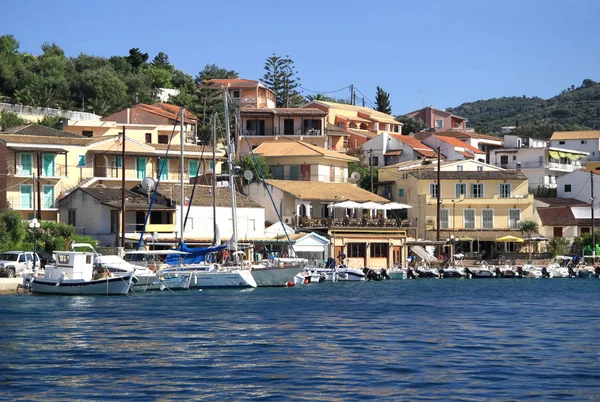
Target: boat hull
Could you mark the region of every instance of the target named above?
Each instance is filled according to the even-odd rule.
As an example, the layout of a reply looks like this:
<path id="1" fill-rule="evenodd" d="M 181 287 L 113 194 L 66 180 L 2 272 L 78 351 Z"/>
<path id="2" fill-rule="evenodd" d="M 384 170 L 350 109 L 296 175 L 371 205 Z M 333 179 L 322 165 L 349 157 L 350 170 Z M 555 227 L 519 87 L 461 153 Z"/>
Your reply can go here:
<path id="1" fill-rule="evenodd" d="M 302 267 L 254 267 L 251 272 L 258 287 L 279 287 L 287 285 L 289 281 L 293 281 L 296 275 L 302 271 Z"/>
<path id="2" fill-rule="evenodd" d="M 226 272 L 219 271 L 215 272 L 191 272 L 191 277 L 190 288 L 254 288 L 258 286 L 250 271 L 246 270 L 238 270 L 240 271 Z"/>
<path id="3" fill-rule="evenodd" d="M 191 275 L 181 275 L 179 276 L 167 277 L 161 278 L 155 277 L 155 280 L 153 282 L 146 285 L 137 285 L 133 287 L 134 291 L 173 290 L 185 290 L 189 288 L 191 281 Z"/>
<path id="4" fill-rule="evenodd" d="M 30 289 L 32 293 L 66 295 L 125 295 L 130 291 L 133 273 L 129 275 L 89 281 L 77 280 L 61 279 L 34 278 L 30 283 Z"/>

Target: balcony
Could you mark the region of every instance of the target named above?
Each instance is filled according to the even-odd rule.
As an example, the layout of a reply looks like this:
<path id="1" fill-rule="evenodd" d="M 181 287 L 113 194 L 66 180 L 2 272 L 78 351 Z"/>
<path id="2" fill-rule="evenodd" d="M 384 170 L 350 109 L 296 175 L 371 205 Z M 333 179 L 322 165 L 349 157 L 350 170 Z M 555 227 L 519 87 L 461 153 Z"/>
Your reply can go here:
<path id="1" fill-rule="evenodd" d="M 176 226 L 174 223 L 168 224 L 152 224 L 150 223 L 146 225 L 145 232 L 147 233 L 151 233 L 155 232 L 160 233 L 171 233 L 175 232 Z M 125 228 L 127 233 L 141 233 L 144 229 L 144 223 L 137 223 L 135 224 L 126 224 Z"/>
<path id="2" fill-rule="evenodd" d="M 7 172 L 7 176 L 21 177 L 25 177 L 30 178 L 35 174 L 37 176 L 38 169 L 36 164 L 29 169 L 24 170 L 22 165 L 7 165 L 6 168 Z M 55 165 L 54 169 L 40 169 L 41 174 L 40 178 L 53 179 L 59 179 L 67 177 L 67 167 L 64 165 Z"/>
<path id="3" fill-rule="evenodd" d="M 450 197 L 442 198 L 441 203 L 446 206 L 459 203 L 458 205 L 464 206 L 465 203 L 472 205 L 483 205 L 481 204 L 490 205 L 506 204 L 519 205 L 528 205 L 533 203 L 533 194 L 514 194 L 510 197 L 500 197 L 499 194 L 492 194 L 494 196 L 486 198 L 464 197 L 456 198 Z M 437 198 L 433 197 L 429 194 L 424 195 L 426 204 L 431 205 L 436 205 Z"/>
<path id="4" fill-rule="evenodd" d="M 324 131 L 317 129 L 298 129 L 293 132 L 289 132 L 279 133 L 275 130 L 265 128 L 264 130 L 245 129 L 245 131 L 248 136 L 309 136 L 324 136 Z"/>
<path id="5" fill-rule="evenodd" d="M 35 205 L 37 210 L 37 194 L 36 196 L 34 205 L 34 200 L 27 200 L 26 198 L 22 199 L 20 196 L 12 197 L 8 197 L 7 202 L 6 208 L 14 210 L 33 210 Z M 41 199 L 42 206 L 41 210 L 57 210 L 58 207 L 54 199 L 52 200 L 44 200 L 43 194 Z"/>
<path id="6" fill-rule="evenodd" d="M 545 166 L 546 169 L 566 172 L 570 172 L 581 169 L 583 167 L 579 164 L 566 164 L 555 162 L 547 162 Z"/>
<path id="7" fill-rule="evenodd" d="M 409 228 L 413 227 L 413 223 L 411 219 L 402 220 L 378 218 L 369 218 L 365 217 L 361 218 L 340 218 L 306 217 L 297 217 L 296 227 L 303 228 L 328 229 L 341 228 Z"/>
<path id="8" fill-rule="evenodd" d="M 581 163 L 573 164 L 569 163 L 551 162 L 521 162 L 520 164 L 522 169 L 544 169 L 561 171 L 565 172 L 569 172 L 577 170 L 582 168 Z M 511 162 L 509 163 L 497 163 L 493 164 L 504 169 L 509 169 L 513 170 L 517 169 L 517 162 Z"/>

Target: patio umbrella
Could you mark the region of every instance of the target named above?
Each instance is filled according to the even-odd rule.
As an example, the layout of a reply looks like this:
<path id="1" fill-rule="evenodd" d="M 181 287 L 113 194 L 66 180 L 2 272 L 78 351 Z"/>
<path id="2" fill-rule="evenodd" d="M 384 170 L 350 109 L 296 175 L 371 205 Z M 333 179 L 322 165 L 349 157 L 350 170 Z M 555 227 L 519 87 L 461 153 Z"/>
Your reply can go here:
<path id="1" fill-rule="evenodd" d="M 394 202 L 389 202 L 391 203 L 383 204 L 381 207 L 381 209 L 387 210 L 404 209 L 411 208 L 413 207 L 407 204 L 403 204 Z"/>
<path id="2" fill-rule="evenodd" d="M 535 236 L 527 239 L 529 241 L 547 241 L 550 239 L 542 236 Z"/>
<path id="3" fill-rule="evenodd" d="M 357 208 L 361 208 L 362 206 L 360 203 L 352 201 L 344 201 L 334 204 L 329 204 L 328 207 L 331 208 L 348 208 L 352 209 Z"/>
<path id="4" fill-rule="evenodd" d="M 384 209 L 382 204 L 377 203 L 370 201 L 368 202 L 362 203 L 359 208 L 375 210 L 382 209 Z"/>
<path id="5" fill-rule="evenodd" d="M 508 236 L 505 236 L 498 238 L 495 239 L 496 242 L 517 242 L 519 243 L 524 242 L 524 239 L 514 236 L 510 235 L 506 235 Z"/>
<path id="6" fill-rule="evenodd" d="M 470 237 L 464 236 L 454 237 L 455 242 L 456 241 L 474 241 L 475 239 Z"/>

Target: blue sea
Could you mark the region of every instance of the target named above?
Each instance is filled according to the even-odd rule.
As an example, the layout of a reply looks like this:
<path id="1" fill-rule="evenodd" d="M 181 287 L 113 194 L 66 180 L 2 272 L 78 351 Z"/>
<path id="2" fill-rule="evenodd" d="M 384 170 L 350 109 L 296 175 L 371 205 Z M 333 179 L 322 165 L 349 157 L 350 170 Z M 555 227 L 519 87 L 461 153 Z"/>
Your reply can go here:
<path id="1" fill-rule="evenodd" d="M 117 297 L 40 296 L 25 294 L 0 296 L 0 400 L 212 400 L 389 401 L 420 400 L 600 400 L 600 279 L 492 279 L 488 280 L 422 279 L 401 281 L 329 283 L 283 288 L 159 292 Z"/>

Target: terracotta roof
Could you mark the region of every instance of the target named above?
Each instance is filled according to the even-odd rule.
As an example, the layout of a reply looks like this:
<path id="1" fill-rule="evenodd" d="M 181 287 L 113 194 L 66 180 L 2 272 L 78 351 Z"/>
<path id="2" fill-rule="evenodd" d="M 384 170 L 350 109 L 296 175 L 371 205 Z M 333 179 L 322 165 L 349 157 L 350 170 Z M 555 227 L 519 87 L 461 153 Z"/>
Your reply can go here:
<path id="1" fill-rule="evenodd" d="M 484 154 L 486 153 L 456 138 L 443 136 L 439 135 L 436 134 L 435 137 L 455 147 L 461 147 L 472 154 Z"/>
<path id="2" fill-rule="evenodd" d="M 322 157 L 342 160 L 350 162 L 356 162 L 360 159 L 339 152 L 333 151 L 297 140 L 295 141 L 287 141 L 265 142 L 252 151 L 265 157 L 296 157 L 300 156 L 305 157 Z"/>
<path id="3" fill-rule="evenodd" d="M 52 137 L 81 138 L 88 138 L 83 136 L 79 134 L 75 134 L 62 131 L 52 128 L 35 124 L 27 124 L 7 129 L 3 131 L 0 131 L 0 133 L 27 135 L 30 136 Z"/>
<path id="4" fill-rule="evenodd" d="M 430 109 L 443 114 L 449 115 L 462 120 L 467 121 L 468 121 L 466 118 L 459 116 L 447 111 L 435 108 L 431 106 L 428 106 L 423 108 L 404 114 L 407 115 L 411 115 L 416 114 L 423 110 L 428 109 Z"/>
<path id="5" fill-rule="evenodd" d="M 305 200 L 334 201 L 349 200 L 359 202 L 365 202 L 370 201 L 382 203 L 387 203 L 389 200 L 349 183 L 335 183 L 308 181 L 276 180 L 266 180 L 267 184 L 271 185 L 284 191 L 300 199 Z"/>
<path id="6" fill-rule="evenodd" d="M 64 145 L 79 146 L 86 146 L 96 142 L 104 141 L 108 137 L 103 137 L 91 138 L 79 136 L 74 137 L 66 136 L 65 137 L 59 136 L 55 136 L 51 138 L 48 136 L 39 136 L 16 134 L 6 134 L 0 133 L 0 141 L 6 144 L 23 144 L 46 145 L 48 144 L 66 146 Z"/>
<path id="7" fill-rule="evenodd" d="M 374 138 L 379 134 L 372 132 L 371 132 L 367 130 L 351 129 L 347 129 L 347 131 L 349 134 L 353 134 L 369 138 L 369 139 Z"/>
<path id="8" fill-rule="evenodd" d="M 90 188 L 78 187 L 78 188 L 62 199 L 59 203 L 68 198 L 77 191 L 83 192 L 98 200 L 102 204 L 117 209 L 121 209 L 122 192 L 122 188 Z M 144 211 L 148 210 L 149 205 L 147 196 L 128 190 L 125 191 L 126 203 L 126 210 L 131 210 Z M 175 208 L 163 204 L 155 203 L 153 206 L 153 210 L 174 210 Z"/>
<path id="9" fill-rule="evenodd" d="M 309 107 L 309 105 L 313 103 L 322 105 L 331 108 L 336 109 L 357 112 L 355 113 L 361 112 L 361 114 L 365 114 L 369 115 L 369 119 L 373 121 L 378 121 L 395 124 L 402 125 L 402 123 L 397 121 L 394 116 L 384 113 L 375 110 L 370 108 L 352 105 L 330 102 L 314 100 L 302 107 Z M 344 116 L 352 120 L 359 119 L 357 116 L 352 117 L 348 116 Z"/>
<path id="10" fill-rule="evenodd" d="M 326 128 L 326 133 L 327 135 L 344 136 L 348 136 L 348 135 L 344 130 L 333 124 L 329 123 L 327 123 Z"/>
<path id="11" fill-rule="evenodd" d="M 522 172 L 519 172 L 515 170 L 500 170 L 496 171 L 440 171 L 440 180 L 461 180 L 459 179 L 468 180 L 528 180 L 527 176 Z M 407 172 L 419 179 L 432 180 L 437 179 L 437 170 L 410 170 Z"/>
<path id="12" fill-rule="evenodd" d="M 537 208 L 536 210 L 540 218 L 542 225 L 547 226 L 572 226 L 577 224 L 577 221 L 574 216 L 570 207 L 568 206 L 561 206 L 559 207 L 549 207 Z"/>
<path id="13" fill-rule="evenodd" d="M 402 142 L 412 148 L 413 150 L 426 157 L 437 157 L 437 153 L 431 148 L 420 141 L 411 136 L 406 135 L 394 134 L 390 134 L 390 136 Z"/>
<path id="14" fill-rule="evenodd" d="M 458 130 L 447 130 L 443 131 L 438 131 L 434 133 L 437 135 L 441 135 L 449 137 L 462 138 L 471 138 L 494 141 L 503 142 L 503 138 L 472 132 L 466 132 Z"/>
<path id="15" fill-rule="evenodd" d="M 585 205 L 589 206 L 590 204 L 573 198 L 569 198 L 547 197 L 535 197 L 535 201 L 537 201 L 548 204 L 550 206 L 580 206 Z"/>
<path id="16" fill-rule="evenodd" d="M 212 195 L 212 186 L 198 185 L 197 184 L 192 202 L 192 206 L 213 206 Z M 158 191 L 162 196 L 175 201 L 179 206 L 180 202 L 180 190 L 181 186 L 179 184 L 163 183 L 159 183 Z M 231 195 L 229 187 L 216 187 L 216 206 L 231 208 Z M 264 207 L 246 196 L 238 192 L 236 195 L 236 203 L 238 208 L 264 208 Z M 192 198 L 191 196 L 193 185 L 186 185 L 184 187 L 184 192 L 185 196 L 188 200 Z"/>
<path id="17" fill-rule="evenodd" d="M 174 105 L 163 103 L 154 103 L 153 105 L 143 104 L 137 104 L 132 108 L 143 110 L 150 113 L 173 120 L 178 120 L 180 113 L 180 107 Z M 190 123 L 195 124 L 197 121 L 197 117 L 190 112 L 184 109 L 184 118 L 186 123 Z"/>
<path id="18" fill-rule="evenodd" d="M 257 115 L 278 116 L 313 116 L 324 117 L 328 114 L 320 109 L 314 108 L 250 108 L 246 109 L 242 109 L 240 112 L 241 117 Z"/>
<path id="19" fill-rule="evenodd" d="M 553 133 L 550 140 L 567 140 L 588 139 L 593 139 L 600 138 L 600 130 L 587 130 L 585 131 L 558 131 Z"/>

